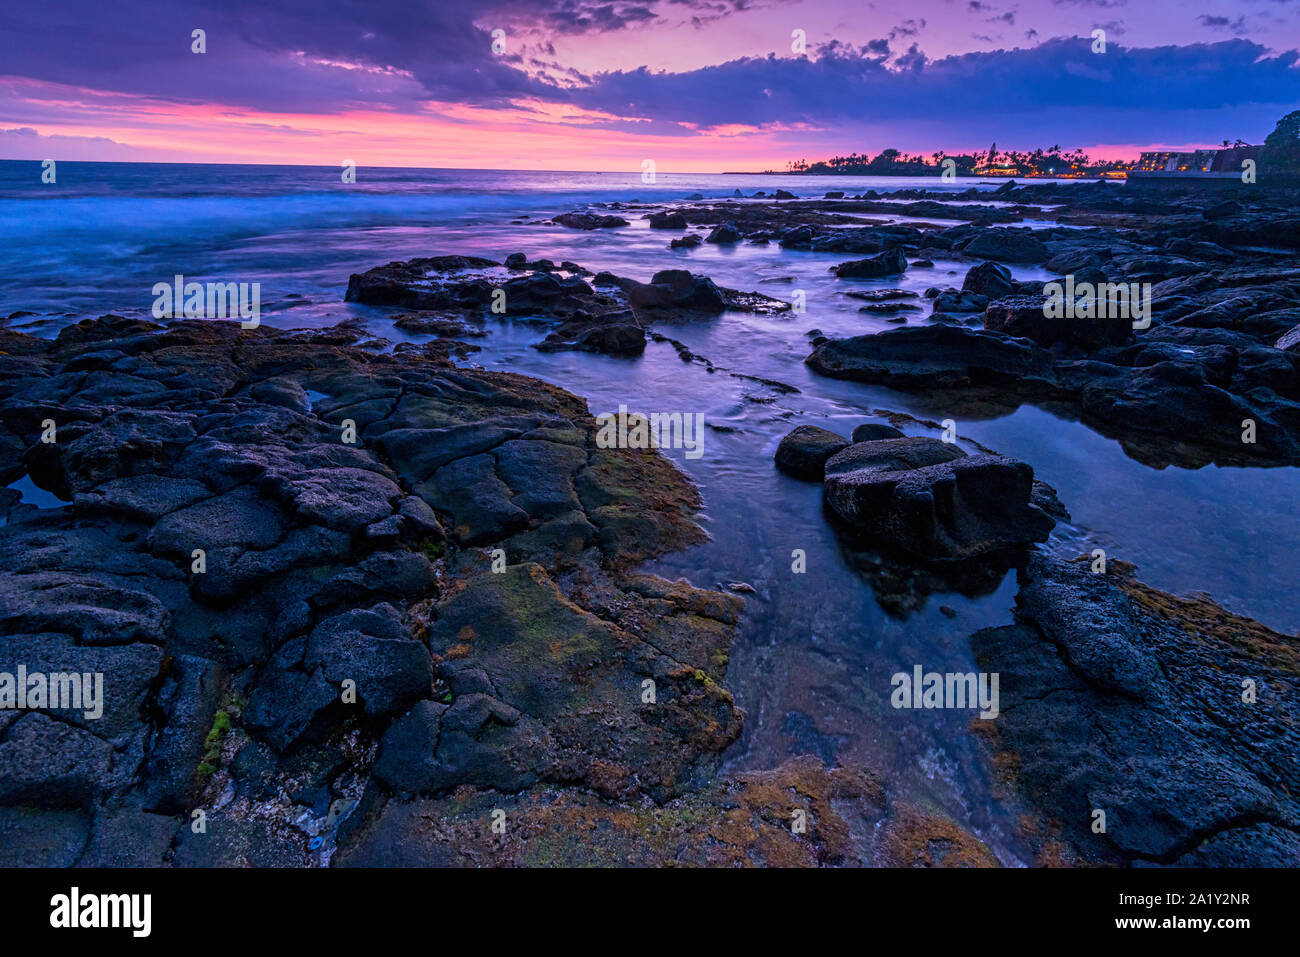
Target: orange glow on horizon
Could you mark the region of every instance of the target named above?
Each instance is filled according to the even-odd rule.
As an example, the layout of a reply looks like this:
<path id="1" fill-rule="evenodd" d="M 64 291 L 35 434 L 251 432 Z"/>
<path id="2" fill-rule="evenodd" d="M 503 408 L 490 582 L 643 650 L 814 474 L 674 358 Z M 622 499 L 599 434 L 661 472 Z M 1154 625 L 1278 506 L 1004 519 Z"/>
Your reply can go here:
<path id="1" fill-rule="evenodd" d="M 348 158 L 360 166 L 618 172 L 641 172 L 643 160 L 651 159 L 662 174 L 784 170 L 791 158 L 848 152 L 850 148 L 819 145 L 836 137 L 834 131 L 801 124 L 760 127 L 732 124 L 706 129 L 679 127 L 656 133 L 653 121 L 587 110 L 567 104 L 525 99 L 499 109 L 430 101 L 420 104 L 423 113 L 406 113 L 378 110 L 347 110 L 332 114 L 257 112 L 214 104 L 188 104 L 22 80 L 25 95 L 15 98 L 35 110 L 69 114 L 67 119 L 25 124 L 43 136 L 83 138 L 79 141 L 36 140 L 17 157 L 6 142 L 0 158 L 133 161 L 336 166 Z M 1082 147 L 1095 159 L 1133 159 L 1148 146 L 1128 144 Z M 18 79 L 0 76 L 0 87 Z"/>
<path id="2" fill-rule="evenodd" d="M 795 146 L 784 141 L 791 131 L 736 127 L 674 135 L 638 130 L 653 125 L 650 121 L 624 118 L 563 104 L 522 101 L 509 108 L 491 109 L 455 103 L 425 102 L 422 115 L 363 110 L 324 114 L 251 112 L 213 104 L 196 105 L 117 95 L 104 105 L 95 91 L 45 85 L 50 95 L 24 99 L 32 107 L 64 109 L 81 115 L 79 119 L 29 125 L 40 135 L 108 139 L 129 149 L 137 161 L 337 165 L 348 158 L 363 166 L 616 171 L 641 171 L 643 159 L 653 159 L 661 172 L 712 172 L 782 168 Z M 44 146 L 56 158 L 94 160 L 93 145 L 82 148 L 76 156 L 60 157 L 56 146 Z M 737 155 L 736 138 L 745 139 L 745 155 Z M 111 125 L 99 116 L 112 116 Z"/>

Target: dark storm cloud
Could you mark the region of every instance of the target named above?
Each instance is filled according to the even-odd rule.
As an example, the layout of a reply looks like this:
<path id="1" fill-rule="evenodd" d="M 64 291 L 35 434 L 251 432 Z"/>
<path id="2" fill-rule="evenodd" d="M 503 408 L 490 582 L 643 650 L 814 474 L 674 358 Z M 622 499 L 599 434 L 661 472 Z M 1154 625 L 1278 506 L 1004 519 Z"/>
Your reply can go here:
<path id="1" fill-rule="evenodd" d="M 659 73 L 644 69 L 596 75 L 590 85 L 571 94 L 578 105 L 626 116 L 670 118 L 696 125 L 798 123 L 820 124 L 901 122 L 942 112 L 953 123 L 1022 117 L 1027 122 L 1067 123 L 1112 142 L 1147 135 L 1153 113 L 1239 108 L 1247 104 L 1285 104 L 1300 100 L 1300 74 L 1295 51 L 1271 57 L 1265 47 L 1245 40 L 1128 50 L 1112 43 L 1104 57 L 1090 53 L 1091 40 L 1057 38 L 1030 49 L 965 54 L 928 61 L 915 45 L 890 64 L 847 47 L 823 48 L 816 58 L 767 57 L 742 59 L 685 73 Z"/>
<path id="2" fill-rule="evenodd" d="M 419 96 L 480 103 L 542 92 L 538 83 L 492 52 L 490 30 L 473 22 L 501 8 L 483 0 L 440 5 L 408 0 L 371 5 L 337 0 L 202 0 L 184 5 L 158 0 L 107 3 L 77 0 L 53 6 L 14 4 L 7 10 L 5 74 L 99 89 L 192 102 L 215 102 L 266 110 L 330 112 L 359 103 L 404 104 Z M 205 29 L 207 54 L 191 53 L 191 30 Z M 371 71 L 324 66 L 321 60 L 369 67 Z"/>
<path id="3" fill-rule="evenodd" d="M 655 20 L 658 16 L 648 5 L 637 3 L 618 3 L 584 2 L 580 0 L 564 0 L 550 5 L 522 1 L 497 4 L 498 11 L 526 21 L 531 20 L 541 27 L 563 34 L 576 35 L 613 32 Z"/>
<path id="4" fill-rule="evenodd" d="M 483 104 L 551 93 L 552 87 L 517 68 L 531 37 L 545 50 L 548 34 L 612 33 L 655 19 L 654 3 L 592 2 L 585 0 L 457 0 L 451 3 L 404 0 L 370 3 L 335 0 L 127 0 L 112 3 L 70 0 L 54 5 L 12 4 L 0 22 L 6 48 L 0 74 L 190 102 L 217 102 L 263 110 L 329 112 L 365 103 L 402 107 L 423 98 Z M 191 53 L 191 30 L 206 30 L 207 54 Z M 505 30 L 506 55 L 492 53 L 492 30 Z"/>

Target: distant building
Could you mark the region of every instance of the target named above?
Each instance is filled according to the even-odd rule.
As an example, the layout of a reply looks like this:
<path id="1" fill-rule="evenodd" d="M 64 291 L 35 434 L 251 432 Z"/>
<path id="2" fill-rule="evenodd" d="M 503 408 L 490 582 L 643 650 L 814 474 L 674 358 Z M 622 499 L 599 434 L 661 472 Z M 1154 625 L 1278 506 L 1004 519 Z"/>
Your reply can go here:
<path id="1" fill-rule="evenodd" d="M 1245 144 L 1239 141 L 1237 146 L 1219 149 L 1207 149 L 1183 152 L 1173 151 L 1150 151 L 1142 153 L 1139 160 L 1128 173 L 1127 180 L 1132 181 L 1183 180 L 1224 180 L 1240 178 L 1245 160 L 1257 161 L 1263 146 Z"/>
<path id="2" fill-rule="evenodd" d="M 1198 150 L 1191 152 L 1143 152 L 1134 170 L 1145 173 L 1176 172 L 1210 172 L 1218 150 Z"/>

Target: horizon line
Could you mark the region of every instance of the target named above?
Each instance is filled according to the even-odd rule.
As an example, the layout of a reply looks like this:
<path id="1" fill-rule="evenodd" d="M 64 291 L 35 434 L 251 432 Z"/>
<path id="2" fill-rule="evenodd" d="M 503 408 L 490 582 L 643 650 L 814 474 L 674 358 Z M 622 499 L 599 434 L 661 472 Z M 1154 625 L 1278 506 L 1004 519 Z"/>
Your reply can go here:
<path id="1" fill-rule="evenodd" d="M 47 159 L 69 164 L 199 166 L 221 166 L 296 167 L 312 169 L 336 170 L 342 167 L 342 163 L 334 165 L 307 163 L 240 162 L 115 160 L 110 159 L 98 160 L 75 159 L 61 160 L 56 157 L 48 157 L 40 159 L 0 157 L 0 162 L 30 163 L 41 164 Z M 437 166 L 400 166 L 356 163 L 356 169 L 407 170 L 433 170 L 495 172 L 511 173 L 518 172 L 588 173 L 616 175 L 624 173 L 639 175 L 643 172 L 639 166 L 626 169 L 563 169 Z M 714 172 L 698 170 L 670 172 L 658 170 L 656 176 L 689 175 L 797 175 L 788 171 L 770 170 L 742 171 L 720 171 Z"/>

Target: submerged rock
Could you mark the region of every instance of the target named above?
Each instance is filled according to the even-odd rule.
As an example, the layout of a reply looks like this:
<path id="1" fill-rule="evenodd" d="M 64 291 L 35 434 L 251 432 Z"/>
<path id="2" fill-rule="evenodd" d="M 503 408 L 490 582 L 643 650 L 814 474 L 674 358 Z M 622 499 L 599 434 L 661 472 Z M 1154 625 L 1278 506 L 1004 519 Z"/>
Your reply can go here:
<path id="1" fill-rule="evenodd" d="M 629 221 L 619 216 L 576 212 L 571 212 L 554 216 L 553 221 L 557 224 L 571 228 L 586 230 L 620 227 L 630 225 Z"/>

